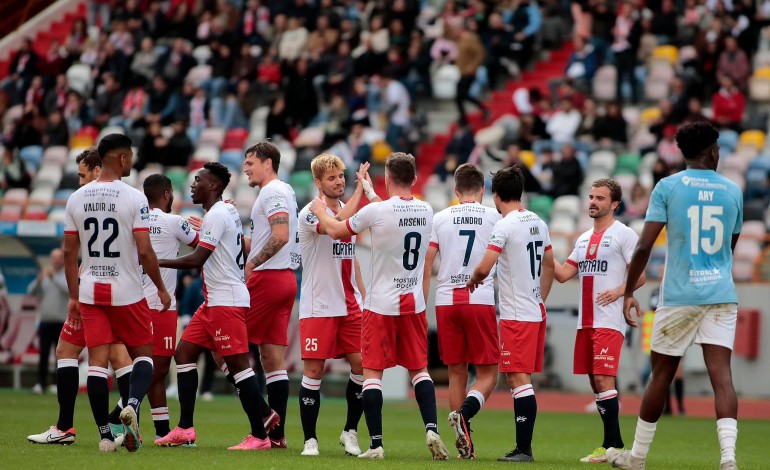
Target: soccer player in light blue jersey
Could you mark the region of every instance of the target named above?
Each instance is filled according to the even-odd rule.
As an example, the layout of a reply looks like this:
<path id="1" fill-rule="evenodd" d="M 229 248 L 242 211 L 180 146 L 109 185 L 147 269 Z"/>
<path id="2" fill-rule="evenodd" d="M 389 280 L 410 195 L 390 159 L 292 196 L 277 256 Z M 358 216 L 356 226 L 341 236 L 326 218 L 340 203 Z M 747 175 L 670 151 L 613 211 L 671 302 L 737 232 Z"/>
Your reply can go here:
<path id="1" fill-rule="evenodd" d="M 639 317 L 642 312 L 633 294 L 633 288 L 644 270 L 654 243 L 664 226 L 667 230 L 667 257 L 651 339 L 652 379 L 644 395 L 632 450 L 626 451 L 611 449 L 607 451 L 608 460 L 615 467 L 634 470 L 645 468 L 645 459 L 665 404 L 665 398 L 682 356 L 692 341 L 702 346 L 705 361 L 714 391 L 718 434 L 721 450 L 720 470 L 737 470 L 735 454 L 737 435 L 737 398 L 732 381 L 730 361 L 735 337 L 738 299 L 732 277 L 733 250 L 739 237 L 743 218 L 743 196 L 737 185 L 715 171 L 719 160 L 718 131 L 709 123 L 698 122 L 682 125 L 676 135 L 677 144 L 686 160 L 686 170 L 661 180 L 653 190 L 643 230 L 629 267 L 624 303 L 624 314 L 631 325 L 637 321 L 631 317 L 633 309 Z"/>

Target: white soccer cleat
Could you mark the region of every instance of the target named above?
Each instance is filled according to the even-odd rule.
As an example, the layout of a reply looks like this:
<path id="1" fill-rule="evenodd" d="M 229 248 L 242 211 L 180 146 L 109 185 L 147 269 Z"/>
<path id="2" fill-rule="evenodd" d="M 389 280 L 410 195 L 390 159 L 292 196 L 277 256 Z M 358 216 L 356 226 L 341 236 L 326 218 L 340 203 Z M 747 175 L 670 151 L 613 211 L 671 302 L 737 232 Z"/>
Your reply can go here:
<path id="1" fill-rule="evenodd" d="M 73 428 L 66 431 L 62 431 L 52 425 L 46 432 L 27 436 L 28 441 L 31 443 L 40 444 L 48 444 L 69 445 L 74 444 L 76 437 L 75 429 Z"/>
<path id="2" fill-rule="evenodd" d="M 314 437 L 305 441 L 304 445 L 304 449 L 301 453 L 302 456 L 319 456 L 319 451 L 318 442 Z"/>
<path id="3" fill-rule="evenodd" d="M 631 451 L 612 448 L 608 448 L 606 452 L 607 461 L 615 468 L 620 468 L 626 470 L 645 470 L 645 459 L 635 457 L 631 455 Z"/>
<path id="4" fill-rule="evenodd" d="M 722 462 L 720 465 L 720 470 L 738 470 L 737 464 L 735 460 L 730 460 L 732 461 Z"/>
<path id="5" fill-rule="evenodd" d="M 340 446 L 344 448 L 347 455 L 357 456 L 361 454 L 361 452 L 358 441 L 357 434 L 357 430 L 352 430 L 348 431 L 343 431 L 340 437 Z"/>
<path id="6" fill-rule="evenodd" d="M 438 434 L 432 431 L 428 431 L 426 435 L 426 443 L 433 457 L 433 460 L 449 460 L 449 454 L 447 449 L 443 442 Z"/>
<path id="7" fill-rule="evenodd" d="M 117 451 L 118 447 L 116 445 L 114 441 L 107 439 L 102 439 L 99 444 L 99 451 L 104 452 L 113 452 Z"/>
<path id="8" fill-rule="evenodd" d="M 384 459 L 384 450 L 381 446 L 374 449 L 369 449 L 365 452 L 358 455 L 357 457 L 360 458 L 365 459 L 380 460 Z"/>
<path id="9" fill-rule="evenodd" d="M 123 443 L 129 452 L 135 452 L 142 446 L 141 438 L 139 434 L 138 418 L 134 409 L 132 406 L 127 406 L 120 412 L 120 418 L 125 428 L 125 432 L 123 436 L 122 445 Z"/>

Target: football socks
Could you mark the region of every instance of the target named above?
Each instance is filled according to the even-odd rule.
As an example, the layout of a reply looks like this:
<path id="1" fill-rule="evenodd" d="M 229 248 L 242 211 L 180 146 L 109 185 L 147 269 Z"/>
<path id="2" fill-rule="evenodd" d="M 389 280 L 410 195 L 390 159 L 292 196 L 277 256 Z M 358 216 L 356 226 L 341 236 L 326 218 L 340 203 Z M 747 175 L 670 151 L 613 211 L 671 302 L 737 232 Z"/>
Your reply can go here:
<path id="1" fill-rule="evenodd" d="M 177 365 L 178 394 L 180 405 L 180 412 L 179 427 L 185 429 L 193 427 L 194 423 L 193 419 L 198 383 L 198 377 L 197 366 L 195 363 Z"/>
<path id="2" fill-rule="evenodd" d="M 79 385 L 79 372 L 77 359 L 62 359 L 57 361 L 56 379 L 57 387 L 57 397 L 59 405 L 59 415 L 56 427 L 61 430 L 68 430 L 74 426 L 74 411 Z"/>
<path id="3" fill-rule="evenodd" d="M 437 413 L 434 383 L 427 372 L 422 372 L 415 375 L 412 379 L 415 395 L 425 427 L 425 432 L 432 431 L 438 434 L 437 421 Z"/>
<path id="4" fill-rule="evenodd" d="M 374 449 L 382 446 L 382 412 L 383 400 L 381 380 L 377 379 L 368 379 L 364 381 L 362 389 L 362 401 L 365 418 L 370 437 L 370 448 Z"/>
<path id="5" fill-rule="evenodd" d="M 362 390 L 364 379 L 362 375 L 356 375 L 351 373 L 346 389 L 347 413 L 346 423 L 344 429 L 345 431 L 356 430 L 359 422 L 363 413 Z"/>
<path id="6" fill-rule="evenodd" d="M 516 424 L 516 445 L 518 450 L 528 455 L 532 454 L 531 444 L 537 412 L 537 405 L 534 390 L 531 384 L 526 384 L 512 390 L 512 395 L 514 399 L 514 408 Z"/>
<path id="7" fill-rule="evenodd" d="M 316 428 L 320 407 L 321 398 L 320 393 L 321 379 L 312 379 L 303 375 L 299 396 L 300 417 L 304 434 L 304 440 L 317 439 Z"/>

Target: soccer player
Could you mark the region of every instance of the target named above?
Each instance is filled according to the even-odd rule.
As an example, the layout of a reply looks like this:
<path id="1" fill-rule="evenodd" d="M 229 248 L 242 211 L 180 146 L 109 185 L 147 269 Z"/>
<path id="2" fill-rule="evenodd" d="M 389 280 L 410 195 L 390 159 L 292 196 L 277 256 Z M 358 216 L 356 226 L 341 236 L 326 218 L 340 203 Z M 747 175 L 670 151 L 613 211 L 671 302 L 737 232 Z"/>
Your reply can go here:
<path id="1" fill-rule="evenodd" d="M 27 436 L 29 442 L 39 444 L 57 444 L 67 445 L 75 443 L 76 435 L 74 424 L 74 410 L 79 387 L 78 357 L 86 346 L 85 333 L 81 322 L 69 317 L 62 328 L 56 350 L 57 364 L 56 378 L 59 409 L 59 416 L 56 424 L 43 433 Z M 123 425 L 120 420 L 120 413 L 128 399 L 132 361 L 124 345 L 119 342 L 110 346 L 109 361 L 116 373 L 119 392 L 121 397 L 109 417 L 109 424 L 115 438 L 123 433 Z M 81 187 L 97 179 L 101 172 L 102 163 L 96 148 L 91 146 L 77 156 L 79 183 Z"/>
<path id="2" fill-rule="evenodd" d="M 423 293 L 427 302 L 434 259 L 438 253 L 441 260 L 435 299 L 440 355 L 449 370 L 449 403 L 452 410 L 448 418 L 456 433 L 456 445 L 462 458 L 474 458 L 474 452 L 470 432 L 470 421 L 481 409 L 497 383 L 499 348 L 493 281 L 491 275 L 486 278 L 484 284 L 470 296 L 466 285 L 474 269 L 482 258 L 494 226 L 501 219 L 496 210 L 480 204 L 485 191 L 484 176 L 478 168 L 470 164 L 462 164 L 455 171 L 455 193 L 461 204 L 447 208 L 434 216 L 430 244 L 427 251 L 423 281 Z M 468 364 L 476 364 L 476 382 L 466 394 L 468 379 Z"/>
<path id="3" fill-rule="evenodd" d="M 523 209 L 521 198 L 524 186 L 523 174 L 517 165 L 496 172 L 491 180 L 495 204 L 503 218 L 494 225 L 486 250 L 467 283 L 471 296 L 489 280 L 490 273 L 496 262 L 500 301 L 500 371 L 505 373 L 513 397 L 516 420 L 516 448 L 497 460 L 509 462 L 533 462 L 532 439 L 537 411 L 536 399 L 531 380 L 531 373 L 542 371 L 546 328 L 546 310 L 544 304 L 552 286 L 554 265 L 550 239 L 547 225 L 535 214 Z"/>
<path id="4" fill-rule="evenodd" d="M 177 347 L 175 357 L 177 365 L 178 390 L 180 405 L 179 425 L 165 436 L 155 440 L 155 444 L 161 446 L 194 445 L 196 438 L 193 419 L 198 381 L 196 361 L 203 349 L 215 351 L 222 356 L 232 374 L 238 394 L 251 426 L 251 432 L 240 444 L 227 448 L 231 450 L 270 450 L 270 444 L 261 416 L 258 380 L 248 361 L 248 338 L 246 326 L 246 314 L 249 304 L 249 296 L 243 276 L 244 262 L 243 232 L 239 215 L 235 207 L 222 201 L 222 195 L 231 178 L 229 170 L 217 162 L 208 162 L 196 175 L 191 187 L 192 200 L 206 211 L 198 244 L 193 252 L 180 258 L 159 260 L 161 267 L 176 269 L 202 269 L 204 301 L 187 326 Z"/>
<path id="5" fill-rule="evenodd" d="M 400 365 L 406 368 L 409 372 L 426 431 L 426 442 L 435 460 L 447 460 L 448 452 L 438 433 L 435 389 L 427 369 L 427 323 L 422 285 L 425 257 L 430 237 L 433 213 L 430 205 L 413 197 L 411 189 L 416 179 L 416 168 L 414 156 L 396 151 L 386 161 L 385 183 L 390 200 L 369 204 L 343 223 L 329 215 L 325 202 L 317 197 L 311 204 L 310 211 L 318 218 L 321 230 L 337 240 L 346 239 L 369 228 L 371 233 L 372 258 L 371 267 L 371 284 L 368 288 L 362 322 L 362 358 L 364 377 L 362 397 L 365 417 L 371 440 L 369 449 L 357 457 L 371 459 L 382 459 L 384 455 L 382 433 L 382 376 L 385 369 Z M 367 182 L 365 189 L 369 200 L 378 198 Z"/>
<path id="6" fill-rule="evenodd" d="M 157 295 L 157 289 L 146 274 L 142 275 L 144 294 L 152 313 L 153 352 L 154 372 L 148 395 L 157 439 L 170 433 L 165 381 L 175 349 L 178 316 L 175 296 L 172 296 L 170 308 L 163 313 L 161 302 Z M 169 178 L 160 174 L 154 174 L 147 177 L 143 183 L 144 193 L 148 200 L 150 209 L 149 219 L 150 239 L 157 256 L 162 259 L 169 259 L 177 256 L 181 243 L 196 248 L 199 236 L 181 216 L 170 214 L 174 198 L 172 185 Z M 172 293 L 176 291 L 177 277 L 175 269 L 161 268 L 161 276 L 168 292 Z"/>
<path id="7" fill-rule="evenodd" d="M 118 340 L 124 344 L 133 360 L 128 401 L 119 415 L 125 429 L 123 443 L 131 453 L 141 447 L 137 417 L 140 404 L 149 387 L 153 372 L 151 318 L 142 290 L 140 265 L 157 287 L 163 311 L 168 309 L 171 299 L 162 282 L 156 256 L 150 243 L 148 222 L 149 210 L 146 197 L 119 179 L 130 174 L 132 163 L 131 139 L 121 134 L 109 134 L 99 142 L 98 153 L 102 160 L 102 172 L 94 183 L 82 187 L 69 198 L 66 208 L 64 246 L 66 275 L 70 296 L 68 312 L 76 321 L 82 319 L 89 356 L 88 395 L 92 410 L 101 438 L 100 451 L 115 451 L 116 447 L 108 422 L 108 397 L 107 366 L 111 344 Z M 81 240 L 86 241 L 82 248 L 82 276 L 78 279 L 78 254 L 81 250 Z"/>
<path id="8" fill-rule="evenodd" d="M 280 163 L 280 152 L 276 146 L 268 142 L 259 142 L 245 151 L 244 170 L 251 187 L 259 187 L 260 191 L 251 213 L 251 238 L 245 242 L 249 253 L 246 267 L 247 285 L 250 295 L 250 307 L 247 317 L 249 342 L 259 345 L 261 361 L 265 372 L 269 409 L 275 410 L 280 417 L 280 423 L 270 431 L 270 440 L 273 448 L 286 448 L 284 427 L 289 393 L 289 385 L 285 362 L 285 351 L 288 344 L 288 326 L 297 292 L 297 283 L 294 271 L 299 267 L 301 255 L 298 246 L 297 218 L 299 212 L 294 191 L 291 186 L 279 180 L 277 174 Z M 263 411 L 269 411 L 263 405 Z"/>
<path id="9" fill-rule="evenodd" d="M 320 390 L 326 359 L 346 358 L 352 368 L 345 394 L 348 406 L 347 420 L 340 438 L 340 443 L 347 453 L 358 456 L 361 452 L 358 444 L 357 427 L 363 412 L 361 396 L 364 379 L 361 358 L 361 309 L 364 290 L 358 261 L 355 256 L 356 236 L 335 241 L 324 232 L 315 216 L 309 211 L 310 203 L 300 211 L 298 222 L 299 241 L 304 269 L 300 297 L 300 340 L 304 370 L 299 396 L 300 415 L 305 441 L 302 455 L 311 456 L 319 455 L 316 425 L 320 409 Z M 322 153 L 311 161 L 311 168 L 315 183 L 330 215 L 344 220 L 343 208 L 348 207 L 348 217 L 357 208 L 362 194 L 360 183 L 346 206 L 340 199 L 345 191 L 345 165 L 339 157 Z M 364 174 L 368 165 L 363 165 L 359 174 Z"/>
<path id="10" fill-rule="evenodd" d="M 639 316 L 643 313 L 629 286 L 642 276 L 653 245 L 665 225 L 667 232 L 667 254 L 659 304 L 655 314 L 651 344 L 652 378 L 643 398 L 632 450 L 608 449 L 608 458 L 614 467 L 629 469 L 644 469 L 646 457 L 665 403 L 665 398 L 682 356 L 693 341 L 701 345 L 714 392 L 718 434 L 721 450 L 720 470 L 737 470 L 735 451 L 737 438 L 737 397 L 733 386 L 730 361 L 735 338 L 738 300 L 731 272 L 734 249 L 741 231 L 743 218 L 743 198 L 740 187 L 715 171 L 719 161 L 718 131 L 708 123 L 698 122 L 682 125 L 676 135 L 676 141 L 686 161 L 687 169 L 661 180 L 653 190 L 643 230 L 630 265 L 624 297 L 624 315 L 629 323 L 636 325 L 632 310 Z"/>
<path id="11" fill-rule="evenodd" d="M 622 199 L 622 189 L 613 179 L 600 179 L 593 182 L 589 195 L 589 215 L 594 221 L 594 227 L 584 233 L 576 240 L 574 249 L 564 264 L 556 263 L 555 277 L 561 284 L 579 274 L 581 290 L 573 369 L 574 374 L 587 374 L 604 427 L 604 436 L 602 445 L 580 461 L 586 463 L 597 463 L 606 462 L 606 448 L 624 448 L 618 419 L 619 405 L 616 378 L 626 327 L 622 313 L 622 295 L 625 288 L 622 283 L 638 237 L 634 231 L 614 218 L 614 214 Z M 642 276 L 634 287 L 639 288 L 645 282 Z"/>

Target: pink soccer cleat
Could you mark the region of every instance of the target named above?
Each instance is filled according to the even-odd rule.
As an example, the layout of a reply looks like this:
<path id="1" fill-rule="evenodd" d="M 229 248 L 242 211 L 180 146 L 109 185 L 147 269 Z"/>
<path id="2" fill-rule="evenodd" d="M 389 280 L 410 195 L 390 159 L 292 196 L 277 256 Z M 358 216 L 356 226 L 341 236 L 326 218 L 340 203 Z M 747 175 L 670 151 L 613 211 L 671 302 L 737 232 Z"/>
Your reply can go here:
<path id="1" fill-rule="evenodd" d="M 228 447 L 228 450 L 255 450 L 259 451 L 264 450 L 270 450 L 271 448 L 270 440 L 266 438 L 267 439 L 259 439 L 250 434 L 251 435 L 246 436 L 240 444 L 234 446 Z"/>
<path id="2" fill-rule="evenodd" d="M 184 429 L 177 426 L 177 427 L 170 431 L 166 436 L 159 438 L 154 441 L 155 445 L 163 447 L 186 446 L 195 447 L 196 435 L 194 427 Z"/>

